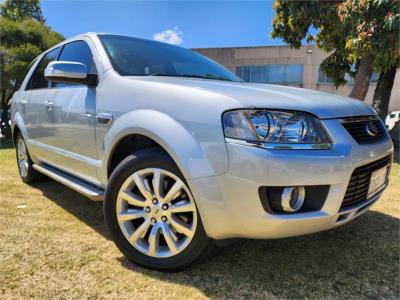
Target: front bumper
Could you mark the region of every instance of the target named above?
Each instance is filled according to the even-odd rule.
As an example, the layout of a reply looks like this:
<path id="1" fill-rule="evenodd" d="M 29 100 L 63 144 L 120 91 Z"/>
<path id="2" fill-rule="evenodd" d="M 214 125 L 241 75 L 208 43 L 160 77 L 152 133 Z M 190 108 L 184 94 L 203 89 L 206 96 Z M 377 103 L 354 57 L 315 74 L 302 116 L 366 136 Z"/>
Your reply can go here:
<path id="1" fill-rule="evenodd" d="M 341 125 L 339 120 L 323 120 L 324 125 L 334 141 L 332 149 L 328 150 L 268 150 L 230 143 L 227 143 L 229 159 L 229 170 L 224 174 L 219 176 L 187 180 L 195 198 L 207 234 L 214 239 L 220 239 L 237 237 L 252 238 L 279 238 L 312 233 L 332 228 L 348 222 L 363 213 L 379 198 L 383 191 L 357 205 L 344 209 L 340 209 L 353 169 L 392 154 L 393 146 L 389 138 L 373 144 L 358 145 Z M 258 191 L 260 186 L 307 186 L 309 185 L 330 185 L 329 192 L 323 207 L 318 211 L 288 214 L 270 214 L 265 211 L 261 203 Z"/>

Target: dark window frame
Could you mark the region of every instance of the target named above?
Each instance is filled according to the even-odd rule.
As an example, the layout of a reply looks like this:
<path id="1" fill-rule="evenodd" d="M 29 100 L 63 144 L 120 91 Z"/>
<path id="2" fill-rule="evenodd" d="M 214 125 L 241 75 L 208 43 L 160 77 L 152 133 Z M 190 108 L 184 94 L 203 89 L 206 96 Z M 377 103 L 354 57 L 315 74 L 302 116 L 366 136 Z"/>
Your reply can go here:
<path id="1" fill-rule="evenodd" d="M 24 77 L 23 77 L 22 81 L 16 83 L 16 90 L 22 89 L 25 90 L 29 82 L 30 84 L 30 79 L 31 78 L 27 79 L 28 75 L 31 70 L 33 66 L 36 62 L 38 59 L 38 57 L 36 57 L 29 63 L 25 71 Z M 26 79 L 27 80 L 27 84 L 23 85 Z"/>
<path id="2" fill-rule="evenodd" d="M 58 52 L 54 61 L 57 61 L 62 49 L 63 45 L 61 45 L 61 46 L 50 49 L 45 52 L 44 53 L 32 72 L 28 81 L 24 88 L 25 91 L 40 90 L 49 88 L 50 81 L 48 81 L 47 88 L 41 88 L 33 89 L 31 88 L 32 82 L 33 77 L 37 69 L 48 54 L 53 51 L 58 49 Z M 35 60 L 37 60 L 36 58 Z"/>
<path id="3" fill-rule="evenodd" d="M 48 50 L 43 54 L 40 60 L 34 68 L 27 83 L 24 88 L 25 91 L 29 91 L 46 89 L 57 88 L 54 84 L 53 82 L 49 81 L 47 87 L 45 88 L 31 89 L 31 85 L 33 76 L 34 75 L 36 70 L 42 62 L 44 58 L 45 58 L 47 54 L 57 49 L 58 49 L 58 52 L 56 57 L 54 61 L 59 61 L 59 58 L 65 46 L 72 43 L 77 42 L 81 42 L 79 41 L 86 43 L 92 55 L 93 66 L 96 71 L 96 74 L 98 74 L 98 69 L 95 61 L 94 58 L 93 52 L 88 43 L 83 39 L 77 39 Z M 34 62 L 38 59 L 37 58 L 32 61 Z"/>
<path id="4" fill-rule="evenodd" d="M 94 68 L 95 72 L 88 72 L 88 74 L 94 74 L 98 75 L 98 69 L 96 63 L 94 59 L 94 55 L 92 50 L 90 47 L 89 43 L 83 39 L 77 39 L 61 45 L 61 49 L 59 53 L 58 54 L 56 61 L 60 61 L 59 58 L 60 58 L 63 51 L 66 46 L 77 42 L 84 42 L 87 46 L 90 52 L 91 52 L 92 58 L 93 70 Z M 49 87 L 47 88 L 61 88 L 59 87 L 61 86 L 57 87 L 54 82 L 49 81 Z M 65 86 L 73 87 L 74 86 L 80 86 L 83 84 L 65 84 L 67 85 L 63 86 L 65 89 Z"/>

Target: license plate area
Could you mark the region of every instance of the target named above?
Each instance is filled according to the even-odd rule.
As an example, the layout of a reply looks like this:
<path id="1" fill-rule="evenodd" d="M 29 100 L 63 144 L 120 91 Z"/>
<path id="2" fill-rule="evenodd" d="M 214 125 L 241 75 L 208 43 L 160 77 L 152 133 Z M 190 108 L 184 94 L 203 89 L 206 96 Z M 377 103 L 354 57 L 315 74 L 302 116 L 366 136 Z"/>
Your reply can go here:
<path id="1" fill-rule="evenodd" d="M 378 169 L 371 173 L 370 181 L 369 185 L 368 194 L 368 198 L 369 198 L 384 188 L 387 182 L 387 179 L 389 167 L 385 165 L 385 167 Z"/>

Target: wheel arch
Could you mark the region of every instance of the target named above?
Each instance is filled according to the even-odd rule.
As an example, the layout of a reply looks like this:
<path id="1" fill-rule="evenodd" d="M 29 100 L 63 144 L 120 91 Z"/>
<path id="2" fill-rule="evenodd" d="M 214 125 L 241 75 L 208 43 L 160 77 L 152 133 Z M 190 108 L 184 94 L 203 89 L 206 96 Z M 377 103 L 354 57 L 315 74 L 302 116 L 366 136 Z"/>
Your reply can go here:
<path id="1" fill-rule="evenodd" d="M 140 141 L 147 141 L 150 145 L 162 148 L 172 159 L 177 165 L 185 178 L 188 179 L 215 175 L 211 165 L 202 149 L 200 144 L 189 131 L 176 120 L 165 114 L 157 111 L 149 110 L 136 110 L 125 114 L 116 119 L 105 135 L 102 142 L 103 164 L 103 176 L 106 183 L 108 180 L 110 166 L 115 166 L 112 161 L 117 149 L 123 149 L 123 143 L 128 139 L 140 137 Z M 136 147 L 138 150 L 144 148 Z"/>
<path id="2" fill-rule="evenodd" d="M 172 158 L 168 153 L 162 146 L 152 139 L 147 136 L 141 134 L 133 133 L 125 136 L 118 140 L 111 150 L 107 165 L 107 177 L 109 178 L 113 171 L 122 160 L 131 154 L 136 152 L 140 150 L 151 148 L 158 148 L 163 150 L 166 154 Z"/>
<path id="3" fill-rule="evenodd" d="M 13 118 L 11 126 L 12 134 L 12 139 L 15 145 L 16 138 L 19 132 L 22 136 L 27 144 L 28 136 L 26 129 L 24 125 L 24 121 L 22 115 L 18 112 L 16 112 Z"/>
<path id="4" fill-rule="evenodd" d="M 21 131 L 19 127 L 17 126 L 19 125 L 14 125 L 12 128 L 12 140 L 15 146 L 16 144 L 16 140 L 18 135 Z"/>

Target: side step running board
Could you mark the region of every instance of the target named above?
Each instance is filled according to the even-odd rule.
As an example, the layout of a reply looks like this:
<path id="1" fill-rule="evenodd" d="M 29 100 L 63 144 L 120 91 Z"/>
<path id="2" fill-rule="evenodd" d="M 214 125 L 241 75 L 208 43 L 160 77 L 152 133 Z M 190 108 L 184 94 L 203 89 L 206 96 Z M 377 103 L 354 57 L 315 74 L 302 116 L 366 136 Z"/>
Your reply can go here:
<path id="1" fill-rule="evenodd" d="M 88 183 L 84 182 L 79 179 L 64 172 L 58 170 L 54 168 L 44 165 L 33 164 L 33 168 L 39 172 L 55 180 L 76 191 L 84 195 L 90 199 L 94 201 L 102 201 L 104 197 L 104 191 Z"/>

